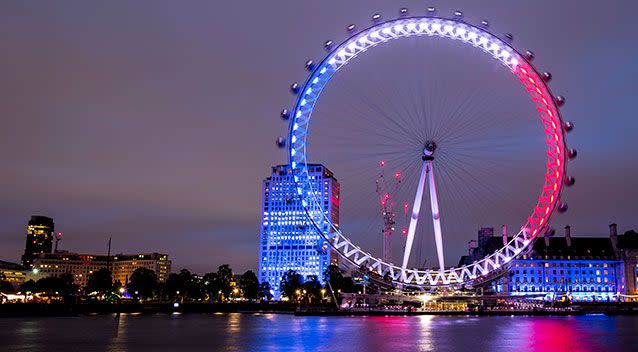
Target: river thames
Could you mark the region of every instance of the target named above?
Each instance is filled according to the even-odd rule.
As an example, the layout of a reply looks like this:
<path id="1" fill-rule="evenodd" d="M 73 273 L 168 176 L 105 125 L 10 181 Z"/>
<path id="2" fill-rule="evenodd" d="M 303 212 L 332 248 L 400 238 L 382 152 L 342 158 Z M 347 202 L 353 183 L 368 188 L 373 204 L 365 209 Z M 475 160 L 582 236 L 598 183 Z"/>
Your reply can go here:
<path id="1" fill-rule="evenodd" d="M 383 317 L 301 317 L 279 314 L 237 314 L 206 314 L 138 315 L 129 314 L 54 318 L 0 318 L 0 350 L 5 351 L 499 351 L 635 351 L 638 345 L 638 316 L 520 317 L 461 317 L 439 316 Z"/>

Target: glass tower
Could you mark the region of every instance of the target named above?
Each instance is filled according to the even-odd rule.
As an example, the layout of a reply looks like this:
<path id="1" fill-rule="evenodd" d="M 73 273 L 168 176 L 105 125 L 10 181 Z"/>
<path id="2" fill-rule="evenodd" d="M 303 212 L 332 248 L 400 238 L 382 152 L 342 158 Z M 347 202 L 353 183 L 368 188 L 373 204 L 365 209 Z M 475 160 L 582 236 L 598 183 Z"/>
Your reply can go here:
<path id="1" fill-rule="evenodd" d="M 283 274 L 289 270 L 294 270 L 306 279 L 314 274 L 323 284 L 323 273 L 329 264 L 336 263 L 337 257 L 331 250 L 329 243 L 323 238 L 312 223 L 308 220 L 300 199 L 296 196 L 293 175 L 288 165 L 273 166 L 271 175 L 263 181 L 262 193 L 262 220 L 260 228 L 260 244 L 259 277 L 260 281 L 269 283 L 276 299 L 280 298 L 279 286 Z M 312 212 L 323 212 L 337 227 L 339 223 L 339 209 L 340 195 L 339 184 L 330 170 L 319 164 L 308 165 L 308 170 L 314 183 L 312 188 L 317 190 L 317 198 L 320 202 Z M 328 222 L 315 224 L 326 233 L 331 231 Z"/>
<path id="2" fill-rule="evenodd" d="M 22 257 L 22 264 L 27 267 L 31 267 L 34 259 L 41 254 L 46 253 L 51 253 L 54 233 L 54 223 L 53 219 L 45 216 L 31 216 L 27 229 L 27 235 L 24 255 Z"/>

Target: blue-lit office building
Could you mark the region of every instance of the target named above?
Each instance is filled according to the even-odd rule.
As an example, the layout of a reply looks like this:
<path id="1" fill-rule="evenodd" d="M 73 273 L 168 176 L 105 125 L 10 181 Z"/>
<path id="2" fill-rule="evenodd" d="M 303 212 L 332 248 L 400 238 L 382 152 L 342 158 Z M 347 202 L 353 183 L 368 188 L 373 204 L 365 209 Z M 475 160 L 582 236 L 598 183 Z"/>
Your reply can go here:
<path id="1" fill-rule="evenodd" d="M 262 193 L 262 220 L 260 228 L 260 242 L 259 281 L 268 282 L 273 290 L 275 299 L 280 299 L 279 287 L 282 276 L 289 270 L 294 270 L 300 274 L 306 279 L 314 274 L 323 284 L 323 273 L 329 264 L 337 261 L 337 256 L 332 252 L 329 244 L 309 221 L 297 195 L 292 173 L 288 165 L 279 165 L 272 167 L 271 175 L 263 181 Z M 320 208 L 309 210 L 315 212 L 322 212 L 330 218 L 333 224 L 339 225 L 339 209 L 340 195 L 339 184 L 330 170 L 319 164 L 308 165 L 310 177 L 316 184 L 312 188 L 318 190 L 316 196 L 320 203 Z M 329 231 L 329 223 L 317 224 L 325 231 Z"/>
<path id="2" fill-rule="evenodd" d="M 530 297 L 549 300 L 594 301 L 634 301 L 638 290 L 638 233 L 630 231 L 618 236 L 616 224 L 611 224 L 609 237 L 572 237 L 570 226 L 565 227 L 565 235 L 560 237 L 548 236 L 536 240 L 530 252 L 513 260 L 507 272 L 498 279 L 489 283 L 489 289 L 498 294 Z M 489 228 L 479 230 L 479 243 L 471 240 L 469 254 L 461 259 L 461 264 L 469 263 L 502 247 L 503 242 L 512 239 L 505 236 L 493 236 Z"/>

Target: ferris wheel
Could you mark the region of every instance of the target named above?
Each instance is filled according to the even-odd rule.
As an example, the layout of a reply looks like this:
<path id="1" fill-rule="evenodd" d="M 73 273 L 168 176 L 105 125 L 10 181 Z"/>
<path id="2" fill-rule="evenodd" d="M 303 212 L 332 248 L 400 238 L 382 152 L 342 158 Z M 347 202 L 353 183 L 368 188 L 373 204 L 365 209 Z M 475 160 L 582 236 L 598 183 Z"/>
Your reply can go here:
<path id="1" fill-rule="evenodd" d="M 573 123 L 563 121 L 559 108 L 565 101 L 564 97 L 553 95 L 548 86 L 552 74 L 538 71 L 532 64 L 535 55 L 530 51 L 519 52 L 512 45 L 512 37 L 509 33 L 500 38 L 491 33 L 487 20 L 475 26 L 465 21 L 461 12 L 457 10 L 451 18 L 438 17 L 434 8 L 428 8 L 426 14 L 421 16 L 410 15 L 407 9 L 401 9 L 398 18 L 385 20 L 378 14 L 372 16 L 372 25 L 360 31 L 353 24 L 347 27 L 349 37 L 339 45 L 329 41 L 325 42 L 326 56 L 319 62 L 307 61 L 305 66 L 310 73 L 304 84 L 291 84 L 291 91 L 297 96 L 294 108 L 281 111 L 281 117 L 289 122 L 288 138 L 277 138 L 278 147 L 287 148 L 289 163 L 295 182 L 294 189 L 311 223 L 341 257 L 350 263 L 398 283 L 420 287 L 434 287 L 467 284 L 501 271 L 511 260 L 527 251 L 534 239 L 551 231 L 548 224 L 555 211 L 567 211 L 567 204 L 561 200 L 564 187 L 574 185 L 575 179 L 566 173 L 568 161 L 576 157 L 576 150 L 567 148 L 565 134 L 573 129 Z M 460 56 L 474 55 L 505 72 L 525 95 L 526 107 L 535 114 L 535 131 L 541 135 L 541 148 L 533 150 L 542 160 L 542 167 L 532 201 L 522 201 L 514 206 L 526 208 L 526 214 L 516 226 L 517 231 L 493 251 L 470 263 L 445 266 L 447 232 L 444 223 L 452 224 L 464 215 L 458 211 L 467 202 L 462 193 L 483 187 L 487 193 L 514 194 L 512 202 L 517 202 L 516 191 L 472 183 L 480 177 L 481 171 L 460 169 L 464 163 L 479 162 L 486 144 L 498 151 L 488 156 L 490 163 L 498 164 L 499 159 L 518 152 L 506 149 L 508 145 L 532 145 L 524 141 L 507 144 L 500 135 L 487 136 L 499 127 L 509 133 L 513 128 L 507 124 L 517 119 L 507 114 L 500 122 L 494 118 L 498 113 L 470 111 L 467 118 L 459 117 L 463 108 L 473 104 L 450 98 L 438 103 L 441 107 L 456 106 L 447 114 L 426 112 L 428 105 L 438 105 L 429 100 L 422 103 L 422 109 L 409 110 L 402 106 L 395 109 L 395 115 L 385 110 L 393 102 L 369 101 L 370 111 L 361 113 L 366 118 L 376 113 L 381 116 L 378 122 L 367 120 L 357 122 L 351 115 L 334 120 L 351 126 L 347 133 L 330 142 L 333 149 L 328 155 L 339 155 L 352 170 L 347 176 L 353 185 L 365 184 L 369 175 L 364 165 L 378 165 L 378 159 L 395 156 L 397 169 L 401 168 L 404 205 L 406 216 L 401 258 L 395 263 L 386 254 L 379 256 L 353 240 L 353 231 L 330 218 L 320 208 L 324 201 L 309 169 L 320 153 L 312 149 L 322 144 L 313 142 L 313 130 L 321 129 L 321 120 L 311 122 L 314 113 L 326 104 L 324 96 L 345 77 L 341 72 L 350 66 L 354 71 L 357 63 L 375 55 L 385 44 L 407 40 L 422 41 L 437 40 L 458 43 Z M 426 229 L 433 234 L 436 262 L 430 267 L 411 265 L 418 229 Z M 474 144 L 463 145 L 462 130 L 474 136 Z M 431 92 L 445 90 L 432 88 L 418 93 L 419 99 Z M 352 147 L 342 147 L 347 141 L 362 136 Z M 365 77 L 377 75 L 366 66 L 362 72 Z M 496 168 L 490 166 L 484 179 L 497 179 L 490 173 Z M 361 65 L 379 65 L 381 61 L 371 59 Z M 481 95 L 480 88 L 468 95 L 473 99 Z M 477 106 L 491 105 L 489 99 L 483 99 Z M 413 94 L 417 89 L 395 93 L 399 95 Z M 354 208 L 365 209 L 367 202 L 361 202 Z M 330 130 L 348 130 L 335 124 Z M 453 82 L 446 82 L 439 87 L 455 86 Z M 441 196 L 451 199 L 441 204 Z M 356 91 L 349 89 L 346 93 L 356 95 Z M 382 86 L 393 80 L 384 79 Z M 435 115 L 446 115 L 436 120 Z"/>

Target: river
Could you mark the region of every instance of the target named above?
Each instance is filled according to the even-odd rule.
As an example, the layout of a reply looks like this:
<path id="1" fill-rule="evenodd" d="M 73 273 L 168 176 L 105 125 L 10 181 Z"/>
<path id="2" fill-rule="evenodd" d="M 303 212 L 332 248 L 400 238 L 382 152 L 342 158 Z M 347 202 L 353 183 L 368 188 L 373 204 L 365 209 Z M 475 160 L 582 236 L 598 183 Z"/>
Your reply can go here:
<path id="1" fill-rule="evenodd" d="M 52 318 L 0 318 L 0 351 L 256 351 L 519 351 L 638 351 L 638 316 L 607 316 L 601 315 L 566 317 L 472 317 L 438 316 L 382 317 L 300 317 L 282 314 L 168 314 L 146 315 L 127 314 Z"/>

